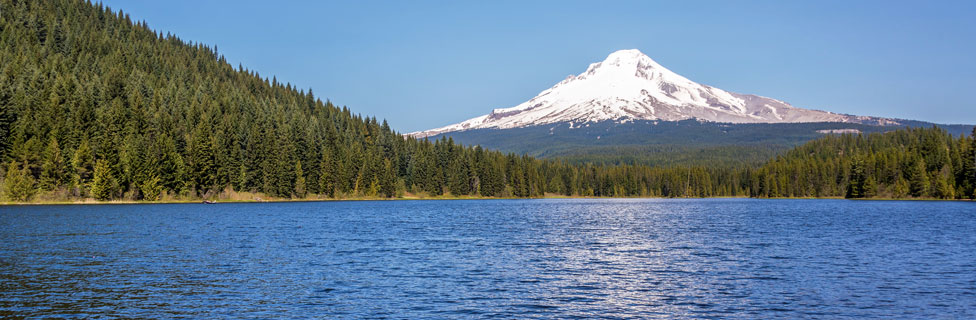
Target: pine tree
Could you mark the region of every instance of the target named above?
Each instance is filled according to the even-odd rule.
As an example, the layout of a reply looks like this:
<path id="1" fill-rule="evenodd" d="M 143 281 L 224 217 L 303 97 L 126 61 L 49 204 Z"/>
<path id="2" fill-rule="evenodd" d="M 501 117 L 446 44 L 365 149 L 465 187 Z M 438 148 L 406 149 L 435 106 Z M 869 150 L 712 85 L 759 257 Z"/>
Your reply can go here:
<path id="1" fill-rule="evenodd" d="M 95 163 L 94 154 L 90 147 L 87 139 L 81 141 L 72 158 L 72 165 L 74 169 L 76 184 L 81 190 L 80 194 L 83 195 L 87 193 L 91 186 Z"/>
<path id="2" fill-rule="evenodd" d="M 375 173 L 373 170 L 373 158 L 371 153 L 366 153 L 357 173 L 353 190 L 355 194 L 359 195 L 374 196 L 376 194 L 371 192 L 372 186 L 374 182 Z"/>
<path id="3" fill-rule="evenodd" d="M 480 178 L 479 193 L 480 195 L 489 197 L 498 196 L 498 194 L 501 190 L 501 178 L 493 163 L 486 157 L 479 163 L 479 170 L 478 175 Z"/>
<path id="4" fill-rule="evenodd" d="M 926 166 L 923 159 L 917 158 L 910 164 L 906 170 L 906 177 L 909 182 L 909 193 L 914 197 L 923 197 L 928 195 L 928 190 L 930 186 L 930 180 L 928 175 L 925 171 Z"/>
<path id="5" fill-rule="evenodd" d="M 8 164 L 4 181 L 4 194 L 8 200 L 19 202 L 25 202 L 30 200 L 36 192 L 35 185 L 35 181 L 26 164 L 22 165 L 14 161 Z"/>
<path id="6" fill-rule="evenodd" d="M 0 159 L 4 159 L 8 148 L 9 148 L 12 141 L 10 141 L 11 133 L 11 124 L 14 122 L 12 109 L 9 103 L 11 96 L 10 87 L 0 84 L 0 91 Z"/>
<path id="7" fill-rule="evenodd" d="M 194 188 L 200 197 L 207 197 L 217 186 L 217 171 L 216 158 L 213 140 L 210 133 L 205 124 L 201 122 L 193 132 L 190 142 L 189 149 L 190 153 L 189 158 L 189 176 Z"/>
<path id="8" fill-rule="evenodd" d="M 521 161 L 513 155 L 509 155 L 509 171 L 507 175 L 509 178 L 509 184 L 511 187 L 512 196 L 519 197 L 527 197 L 529 196 Z"/>
<path id="9" fill-rule="evenodd" d="M 863 193 L 862 198 L 868 198 L 876 196 L 878 191 L 878 184 L 873 176 L 869 175 L 864 181 L 863 188 Z"/>
<path id="10" fill-rule="evenodd" d="M 302 168 L 301 162 L 300 160 L 296 162 L 295 169 L 295 174 L 296 178 L 295 183 L 295 189 L 294 193 L 296 197 L 300 198 L 304 198 L 306 195 L 306 180 L 304 172 Z"/>
<path id="11" fill-rule="evenodd" d="M 469 194 L 470 190 L 470 182 L 469 180 L 470 174 L 468 170 L 467 163 L 459 154 L 452 157 L 448 171 L 447 180 L 448 178 L 448 188 L 451 194 L 456 196 Z"/>
<path id="12" fill-rule="evenodd" d="M 948 179 L 947 175 L 935 173 L 931 179 L 932 183 L 931 187 L 932 189 L 930 193 L 932 197 L 943 199 L 950 199 L 955 197 L 955 191 Z"/>
<path id="13" fill-rule="evenodd" d="M 327 150 L 323 152 L 321 162 L 320 160 L 319 188 L 323 194 L 329 197 L 334 197 L 336 189 L 336 179 L 338 176 L 338 172 L 337 163 L 331 155 L 333 153 Z"/>
<path id="14" fill-rule="evenodd" d="M 863 198 L 867 196 L 866 191 L 866 184 L 867 178 L 865 172 L 865 166 L 863 158 L 855 157 L 852 161 L 849 178 L 848 186 L 845 198 Z"/>
<path id="15" fill-rule="evenodd" d="M 162 191 L 162 185 L 160 184 L 161 180 L 157 174 L 153 173 L 146 179 L 140 184 L 139 188 L 142 194 L 144 200 L 151 201 L 159 201 Z"/>
<path id="16" fill-rule="evenodd" d="M 44 161 L 41 167 L 41 187 L 46 190 L 53 190 L 64 185 L 66 182 L 66 164 L 57 140 L 53 137 L 44 152 Z"/>
<path id="17" fill-rule="evenodd" d="M 118 184 L 111 170 L 107 161 L 103 160 L 97 160 L 95 165 L 91 190 L 92 196 L 97 200 L 104 201 L 112 199 L 115 196 Z"/>
<path id="18" fill-rule="evenodd" d="M 397 195 L 398 187 L 395 170 L 390 159 L 384 159 L 382 172 L 379 181 L 380 189 L 379 191 L 382 196 L 387 197 L 393 197 Z"/>
<path id="19" fill-rule="evenodd" d="M 164 189 L 176 194 L 182 194 L 187 189 L 187 174 L 188 170 L 183 157 L 178 151 L 174 141 L 170 139 L 158 138 L 154 146 L 159 149 L 160 158 L 157 170 L 159 176 L 161 185 Z"/>
<path id="20" fill-rule="evenodd" d="M 892 192 L 892 196 L 895 198 L 903 198 L 909 195 L 909 189 L 910 187 L 908 181 L 903 178 L 899 176 L 896 181 L 893 187 Z"/>

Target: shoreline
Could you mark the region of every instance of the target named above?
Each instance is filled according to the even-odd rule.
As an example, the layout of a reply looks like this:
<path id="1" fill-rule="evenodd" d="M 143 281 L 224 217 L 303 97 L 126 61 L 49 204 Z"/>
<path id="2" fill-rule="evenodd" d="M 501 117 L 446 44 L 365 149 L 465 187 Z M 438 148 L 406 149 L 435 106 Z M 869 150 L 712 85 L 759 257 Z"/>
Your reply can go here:
<path id="1" fill-rule="evenodd" d="M 754 199 L 777 200 L 841 200 L 864 201 L 957 201 L 970 202 L 974 199 L 948 199 L 926 198 L 865 198 L 849 199 L 842 197 L 781 197 L 757 198 L 741 196 L 689 197 L 605 197 L 548 195 L 540 197 L 506 197 L 456 196 L 421 197 L 412 196 L 393 198 L 369 197 L 334 198 L 270 199 L 236 199 L 216 200 L 196 199 L 188 200 L 178 199 L 153 201 L 137 200 L 121 200 L 99 201 L 91 199 L 87 199 L 72 201 L 42 201 L 20 202 L 0 202 L 0 206 L 64 205 L 117 205 L 140 204 L 210 204 L 233 203 L 277 203 L 300 202 L 326 202 L 349 201 L 399 201 L 440 200 L 446 201 L 455 200 L 513 200 L 576 199 Z M 214 203 L 204 203 L 204 201 L 214 201 Z"/>

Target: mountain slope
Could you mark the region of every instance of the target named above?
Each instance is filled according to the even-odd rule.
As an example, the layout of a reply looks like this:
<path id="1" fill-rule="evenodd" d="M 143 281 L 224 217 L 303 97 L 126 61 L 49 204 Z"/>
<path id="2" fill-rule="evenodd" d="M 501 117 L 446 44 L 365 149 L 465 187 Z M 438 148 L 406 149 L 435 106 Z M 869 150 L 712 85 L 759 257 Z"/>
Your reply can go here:
<path id="1" fill-rule="evenodd" d="M 410 133 L 414 136 L 430 136 L 443 133 L 475 129 L 506 129 L 558 123 L 573 123 L 577 124 L 607 121 L 625 122 L 636 120 L 654 120 L 673 121 L 691 119 L 730 123 L 781 123 L 832 122 L 886 125 L 899 123 L 892 119 L 846 115 L 794 107 L 782 101 L 754 95 L 735 93 L 696 83 L 663 67 L 638 50 L 622 50 L 610 54 L 604 61 L 592 64 L 580 75 L 570 76 L 531 99 L 515 107 L 494 110 L 490 113 L 456 124 L 425 131 Z"/>
<path id="2" fill-rule="evenodd" d="M 512 152 L 543 158 L 556 158 L 577 163 L 634 163 L 659 166 L 688 165 L 704 165 L 712 167 L 741 166 L 756 166 L 793 147 L 829 134 L 886 132 L 909 127 L 932 127 L 931 123 L 907 121 L 901 126 L 881 126 L 852 123 L 757 123 L 735 124 L 691 120 L 673 121 L 637 120 L 626 123 L 618 123 L 608 120 L 571 127 L 572 123 L 566 123 L 506 129 L 476 129 L 445 133 L 430 138 L 450 137 L 455 141 L 467 145 L 479 145 L 488 149 Z M 937 125 L 951 134 L 958 135 L 971 132 L 973 125 Z"/>
<path id="3" fill-rule="evenodd" d="M 539 168 L 552 163 L 461 146 L 445 141 L 432 142 L 406 138 L 376 118 L 362 117 L 288 84 L 230 64 L 213 48 L 184 41 L 176 36 L 157 32 L 143 22 L 133 22 L 124 12 L 112 10 L 100 4 L 77 0 L 0 1 L 0 192 L 0 201 L 71 201 L 85 199 L 163 200 L 226 197 L 235 199 L 307 197 L 390 197 L 409 192 L 431 195 L 538 196 L 545 192 L 538 186 L 550 180 Z"/>

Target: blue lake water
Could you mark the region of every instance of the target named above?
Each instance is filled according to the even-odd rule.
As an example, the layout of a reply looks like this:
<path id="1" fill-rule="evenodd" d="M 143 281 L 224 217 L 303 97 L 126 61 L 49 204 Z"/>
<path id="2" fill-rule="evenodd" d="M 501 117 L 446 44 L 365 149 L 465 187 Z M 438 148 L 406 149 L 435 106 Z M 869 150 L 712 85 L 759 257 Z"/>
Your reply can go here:
<path id="1" fill-rule="evenodd" d="M 248 318 L 296 317 L 337 318 L 818 318 L 976 318 L 976 202 L 711 199 L 576 199 L 560 200 L 391 201 L 279 203 L 48 206 L 0 206 L 0 316 L 22 316 Z"/>

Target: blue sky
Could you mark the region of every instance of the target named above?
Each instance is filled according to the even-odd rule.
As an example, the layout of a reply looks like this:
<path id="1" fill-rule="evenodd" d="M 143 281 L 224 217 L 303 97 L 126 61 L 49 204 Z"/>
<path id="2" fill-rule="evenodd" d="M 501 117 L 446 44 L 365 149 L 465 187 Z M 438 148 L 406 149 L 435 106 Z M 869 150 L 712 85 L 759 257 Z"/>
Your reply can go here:
<path id="1" fill-rule="evenodd" d="M 740 93 L 750 93 L 776 98 L 797 106 L 844 113 L 914 119 L 945 123 L 976 124 L 976 18 L 976 1 L 589 1 L 208 1 L 204 0 L 132 1 L 109 0 L 103 3 L 129 13 L 134 20 L 146 20 L 154 29 L 174 33 L 183 39 L 213 45 L 231 62 L 303 88 L 312 88 L 316 95 L 350 107 L 355 112 L 387 119 L 396 130 L 406 132 L 443 126 L 523 102 L 571 74 L 577 74 L 615 50 L 637 48 L 667 68 L 697 82 Z"/>

